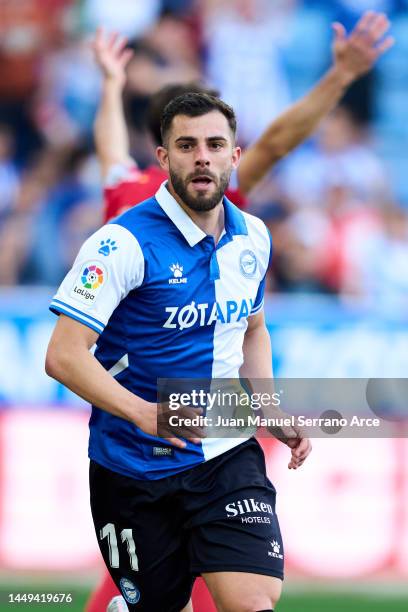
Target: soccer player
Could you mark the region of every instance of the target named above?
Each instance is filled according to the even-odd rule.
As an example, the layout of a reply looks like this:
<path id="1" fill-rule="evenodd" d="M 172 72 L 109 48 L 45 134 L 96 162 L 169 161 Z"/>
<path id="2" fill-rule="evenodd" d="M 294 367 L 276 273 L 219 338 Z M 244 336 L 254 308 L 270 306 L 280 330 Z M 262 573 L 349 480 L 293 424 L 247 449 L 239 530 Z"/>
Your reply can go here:
<path id="1" fill-rule="evenodd" d="M 232 188 L 227 194 L 239 207 L 245 206 L 245 197 L 251 190 L 280 159 L 311 135 L 321 121 L 338 102 L 351 84 L 371 69 L 376 61 L 393 43 L 392 37 L 383 38 L 391 25 L 384 14 L 370 11 L 365 13 L 348 37 L 341 23 L 332 24 L 335 34 L 333 45 L 333 63 L 321 80 L 311 91 L 274 121 L 254 144 L 244 151 Z M 153 195 L 166 177 L 162 169 L 155 165 L 141 171 L 130 156 L 128 135 L 123 111 L 122 98 L 123 89 L 126 82 L 126 66 L 132 55 L 132 51 L 126 48 L 126 38 L 114 34 L 107 35 L 99 28 L 94 41 L 94 53 L 103 75 L 103 86 L 101 102 L 95 124 L 95 142 L 105 187 L 104 218 L 109 220 L 127 208 Z M 160 117 L 165 106 L 172 98 L 192 90 L 216 93 L 196 84 L 181 84 L 166 87 L 152 97 L 149 112 L 148 127 L 155 144 L 160 146 Z"/>
<path id="2" fill-rule="evenodd" d="M 272 378 L 271 348 L 263 312 L 264 281 L 271 254 L 270 236 L 262 221 L 240 210 L 224 197 L 232 170 L 238 167 L 241 152 L 235 143 L 236 122 L 233 110 L 219 99 L 203 94 L 186 94 L 168 103 L 162 118 L 162 146 L 156 150 L 160 165 L 169 177 L 154 197 L 130 209 L 87 239 L 51 304 L 52 311 L 60 315 L 47 351 L 46 372 L 93 404 L 89 442 L 91 506 L 99 546 L 110 573 L 132 611 L 155 612 L 191 610 L 189 602 L 194 576 L 202 574 L 219 609 L 230 611 L 272 611 L 280 596 L 283 573 L 283 548 L 275 507 L 275 489 L 266 477 L 263 453 L 256 439 L 203 438 L 200 430 L 192 426 L 182 439 L 169 427 L 164 440 L 157 437 L 157 378 Z M 300 435 L 288 441 L 291 451 L 290 467 L 299 468 L 310 452 L 310 441 Z M 244 520 L 248 515 L 261 520 L 249 523 Z M 96 343 L 94 355 L 89 349 Z"/>
<path id="3" fill-rule="evenodd" d="M 312 91 L 275 120 L 256 143 L 244 152 L 234 184 L 236 188 L 227 190 L 228 197 L 241 208 L 245 205 L 245 196 L 274 164 L 313 132 L 322 118 L 334 107 L 350 84 L 370 70 L 375 62 L 393 43 L 390 36 L 378 44 L 389 28 L 389 23 L 385 15 L 367 11 L 360 20 L 351 34 L 347 37 L 341 24 L 334 24 L 333 64 L 319 83 Z M 95 37 L 94 46 L 95 55 L 103 75 L 103 92 L 95 127 L 95 141 L 104 181 L 104 219 L 109 220 L 127 208 L 153 195 L 166 176 L 159 166 L 151 166 L 144 170 L 140 170 L 130 156 L 128 138 L 122 103 L 122 94 L 126 79 L 125 68 L 132 55 L 131 51 L 125 48 L 126 39 L 115 34 L 107 35 L 100 29 Z M 151 98 L 148 126 L 156 145 L 161 145 L 160 118 L 163 109 L 172 98 L 190 90 L 217 93 L 196 84 L 167 86 Z M 89 612 L 97 612 L 104 609 L 116 590 L 108 574 L 89 604 Z"/>

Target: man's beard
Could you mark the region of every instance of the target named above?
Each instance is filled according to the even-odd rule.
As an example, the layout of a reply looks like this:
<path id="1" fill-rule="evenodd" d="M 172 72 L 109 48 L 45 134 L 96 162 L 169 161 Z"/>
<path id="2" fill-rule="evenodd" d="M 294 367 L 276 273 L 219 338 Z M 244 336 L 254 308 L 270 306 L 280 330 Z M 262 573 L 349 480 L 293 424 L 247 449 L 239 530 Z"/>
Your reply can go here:
<path id="1" fill-rule="evenodd" d="M 210 195 L 200 195 L 198 192 L 196 196 L 189 194 L 187 187 L 191 180 L 196 176 L 208 176 L 214 183 L 217 187 L 217 181 L 215 176 L 207 170 L 193 173 L 187 176 L 184 180 L 170 168 L 169 172 L 172 185 L 176 193 L 186 206 L 192 210 L 198 212 L 205 212 L 214 209 L 223 197 L 228 186 L 231 174 L 231 170 L 225 172 L 220 175 L 218 182 L 218 188 Z"/>

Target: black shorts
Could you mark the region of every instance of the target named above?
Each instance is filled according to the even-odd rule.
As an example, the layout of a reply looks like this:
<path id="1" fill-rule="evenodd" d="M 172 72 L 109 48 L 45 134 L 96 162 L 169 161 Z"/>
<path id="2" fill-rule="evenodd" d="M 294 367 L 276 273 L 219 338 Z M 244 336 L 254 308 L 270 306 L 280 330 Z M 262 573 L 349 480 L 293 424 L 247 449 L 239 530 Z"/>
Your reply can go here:
<path id="1" fill-rule="evenodd" d="M 109 572 L 128 603 L 129 610 L 145 612 L 178 612 L 188 603 L 195 577 L 204 572 L 235 571 L 269 575 L 283 579 L 283 546 L 275 506 L 276 492 L 266 475 L 263 451 L 255 439 L 251 439 L 223 454 L 194 468 L 160 480 L 148 481 L 135 480 L 111 471 L 92 461 L 90 467 L 91 508 L 99 545 Z"/>

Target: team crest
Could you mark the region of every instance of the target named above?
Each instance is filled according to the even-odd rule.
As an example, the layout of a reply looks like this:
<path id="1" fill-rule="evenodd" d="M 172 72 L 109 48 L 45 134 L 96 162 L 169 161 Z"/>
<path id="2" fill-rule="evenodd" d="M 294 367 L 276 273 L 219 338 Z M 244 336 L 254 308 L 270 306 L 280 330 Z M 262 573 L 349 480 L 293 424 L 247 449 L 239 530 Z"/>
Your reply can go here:
<path id="1" fill-rule="evenodd" d="M 240 259 L 240 268 L 241 272 L 246 278 L 250 278 L 254 277 L 257 270 L 257 260 L 256 256 L 254 252 L 250 250 L 245 250 L 241 252 Z"/>
<path id="2" fill-rule="evenodd" d="M 122 592 L 123 596 L 128 603 L 133 604 L 137 604 L 140 599 L 140 592 L 136 586 L 132 581 L 127 578 L 120 578 L 120 588 Z"/>

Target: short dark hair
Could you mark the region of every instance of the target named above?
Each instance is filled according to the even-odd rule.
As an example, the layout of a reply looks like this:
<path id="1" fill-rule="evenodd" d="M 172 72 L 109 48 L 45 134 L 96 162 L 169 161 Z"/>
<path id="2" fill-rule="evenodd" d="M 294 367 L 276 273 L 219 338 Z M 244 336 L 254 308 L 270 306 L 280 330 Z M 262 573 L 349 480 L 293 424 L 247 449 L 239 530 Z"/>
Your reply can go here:
<path id="1" fill-rule="evenodd" d="M 222 113 L 226 118 L 233 134 L 236 135 L 236 117 L 233 109 L 219 98 L 203 93 L 187 93 L 170 101 L 164 109 L 161 120 L 161 139 L 164 146 L 174 117 L 178 115 L 185 115 L 189 117 L 198 117 L 214 111 Z"/>
<path id="2" fill-rule="evenodd" d="M 148 107 L 146 119 L 149 130 L 156 144 L 158 145 L 162 144 L 161 131 L 161 119 L 164 109 L 171 100 L 184 94 L 189 93 L 204 93 L 215 97 L 219 97 L 219 93 L 216 89 L 210 88 L 201 83 L 195 82 L 170 84 L 161 88 L 161 89 L 151 96 Z"/>

